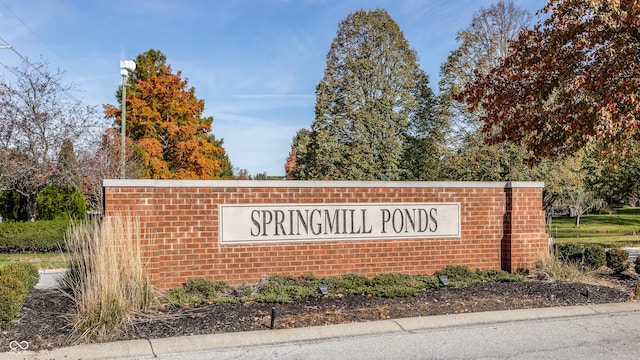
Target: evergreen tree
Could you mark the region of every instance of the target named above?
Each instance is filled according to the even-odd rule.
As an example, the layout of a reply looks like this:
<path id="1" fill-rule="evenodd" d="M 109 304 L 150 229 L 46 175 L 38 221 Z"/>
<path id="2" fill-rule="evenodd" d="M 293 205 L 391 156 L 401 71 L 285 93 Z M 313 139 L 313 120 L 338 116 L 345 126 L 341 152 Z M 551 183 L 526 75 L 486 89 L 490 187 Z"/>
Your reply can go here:
<path id="1" fill-rule="evenodd" d="M 434 181 L 441 179 L 441 161 L 446 152 L 445 146 L 446 142 L 445 132 L 448 128 L 448 125 L 442 116 L 438 116 L 436 112 L 437 102 L 432 90 L 428 85 L 428 76 L 424 73 L 420 73 L 417 84 L 416 97 L 418 101 L 417 108 L 410 124 L 408 131 L 404 136 L 404 149 L 401 163 L 404 170 L 401 179 L 408 180 L 424 181 L 429 180 Z"/>
<path id="2" fill-rule="evenodd" d="M 219 178 L 222 180 L 230 180 L 235 178 L 233 171 L 233 168 L 225 149 L 224 149 L 223 145 L 224 139 L 217 139 L 212 133 L 209 137 L 209 141 L 216 147 L 222 150 L 216 157 L 220 165 L 220 173 Z"/>
<path id="3" fill-rule="evenodd" d="M 406 173 L 402 163 L 406 137 L 418 115 L 421 100 L 419 88 L 429 82 L 426 75 L 418 66 L 416 53 L 411 49 L 400 28 L 384 9 L 370 11 L 360 10 L 349 15 L 340 24 L 327 56 L 326 67 L 323 78 L 318 85 L 316 91 L 315 119 L 312 125 L 305 154 L 293 148 L 292 153 L 296 152 L 295 167 L 300 167 L 295 178 L 310 179 L 359 180 L 401 180 Z"/>
<path id="4" fill-rule="evenodd" d="M 310 134 L 309 130 L 303 128 L 298 131 L 293 139 L 292 148 L 285 165 L 286 179 L 292 180 L 293 179 L 303 179 L 308 172 L 305 162 L 308 152 L 308 148 L 310 140 Z"/>
<path id="5" fill-rule="evenodd" d="M 76 159 L 73 143 L 69 139 L 65 139 L 58 154 L 57 170 L 58 178 L 55 183 L 62 186 L 77 189 L 80 187 L 78 172 L 78 163 Z"/>

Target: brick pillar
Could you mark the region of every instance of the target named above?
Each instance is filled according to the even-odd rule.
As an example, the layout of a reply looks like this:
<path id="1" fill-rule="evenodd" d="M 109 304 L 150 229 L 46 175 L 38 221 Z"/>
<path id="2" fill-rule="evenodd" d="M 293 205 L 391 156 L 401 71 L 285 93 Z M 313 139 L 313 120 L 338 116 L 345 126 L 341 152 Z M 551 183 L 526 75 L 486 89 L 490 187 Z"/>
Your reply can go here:
<path id="1" fill-rule="evenodd" d="M 537 255 L 546 254 L 548 247 L 548 235 L 544 232 L 545 226 L 545 218 L 542 206 L 542 187 L 531 186 L 527 183 L 519 183 L 515 185 L 509 183 L 505 189 L 506 201 L 506 206 L 504 218 L 504 235 L 501 246 L 502 251 L 501 260 L 503 270 L 514 272 L 535 269 L 535 259 Z"/>

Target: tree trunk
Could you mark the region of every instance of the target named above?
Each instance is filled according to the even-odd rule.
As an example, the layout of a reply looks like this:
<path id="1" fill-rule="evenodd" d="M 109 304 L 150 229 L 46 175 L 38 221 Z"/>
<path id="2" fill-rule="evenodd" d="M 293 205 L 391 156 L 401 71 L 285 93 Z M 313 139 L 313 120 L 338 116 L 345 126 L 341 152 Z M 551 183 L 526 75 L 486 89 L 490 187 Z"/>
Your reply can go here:
<path id="1" fill-rule="evenodd" d="M 37 199 L 37 195 L 30 194 L 26 196 L 26 200 L 27 204 L 26 204 L 28 220 L 32 222 L 34 222 L 36 217 Z"/>

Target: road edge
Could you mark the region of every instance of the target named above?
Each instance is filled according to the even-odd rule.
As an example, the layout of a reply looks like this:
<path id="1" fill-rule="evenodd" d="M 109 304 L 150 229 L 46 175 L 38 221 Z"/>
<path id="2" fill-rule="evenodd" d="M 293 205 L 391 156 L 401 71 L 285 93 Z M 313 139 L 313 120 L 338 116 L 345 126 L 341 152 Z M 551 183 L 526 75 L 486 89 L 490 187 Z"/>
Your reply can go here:
<path id="1" fill-rule="evenodd" d="M 103 359 L 142 356 L 156 357 L 163 354 L 212 350 L 224 348 L 265 345 L 304 341 L 329 339 L 339 337 L 349 337 L 376 334 L 419 331 L 439 328 L 497 323 L 607 314 L 616 314 L 640 311 L 640 302 L 624 302 L 626 303 L 592 304 L 575 306 L 523 309 L 429 316 L 344 324 L 287 329 L 265 330 L 175 337 L 158 339 L 121 341 L 106 343 L 80 345 L 36 352 L 24 351 L 16 351 L 0 353 L 0 359 L 16 360 L 21 359 L 43 360 L 64 359 Z"/>

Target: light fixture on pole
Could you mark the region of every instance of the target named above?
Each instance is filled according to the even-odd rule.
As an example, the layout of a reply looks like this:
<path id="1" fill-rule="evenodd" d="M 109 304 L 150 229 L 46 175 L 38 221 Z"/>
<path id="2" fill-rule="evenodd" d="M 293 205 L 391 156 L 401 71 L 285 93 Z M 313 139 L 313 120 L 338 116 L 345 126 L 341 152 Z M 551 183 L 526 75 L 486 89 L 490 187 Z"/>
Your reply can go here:
<path id="1" fill-rule="evenodd" d="M 126 79 L 129 73 L 134 71 L 136 67 L 135 61 L 131 60 L 120 60 L 120 73 L 122 77 L 122 87 L 121 116 L 122 114 L 121 123 L 121 177 L 122 179 L 126 178 Z"/>

